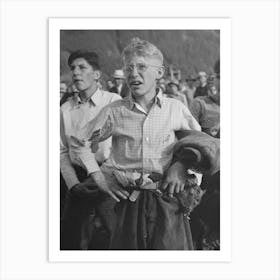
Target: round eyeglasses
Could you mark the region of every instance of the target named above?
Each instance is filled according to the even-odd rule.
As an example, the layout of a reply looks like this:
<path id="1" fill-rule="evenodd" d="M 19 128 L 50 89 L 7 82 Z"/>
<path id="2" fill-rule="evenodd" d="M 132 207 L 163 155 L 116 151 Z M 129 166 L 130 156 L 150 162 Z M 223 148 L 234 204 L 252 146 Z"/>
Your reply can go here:
<path id="1" fill-rule="evenodd" d="M 148 64 L 142 63 L 135 63 L 137 64 L 133 64 L 125 65 L 123 68 L 123 70 L 125 74 L 129 74 L 133 72 L 136 67 L 137 72 L 140 73 L 140 74 L 145 72 L 148 68 L 149 67 L 154 67 L 158 68 L 163 66 L 161 66 Z"/>

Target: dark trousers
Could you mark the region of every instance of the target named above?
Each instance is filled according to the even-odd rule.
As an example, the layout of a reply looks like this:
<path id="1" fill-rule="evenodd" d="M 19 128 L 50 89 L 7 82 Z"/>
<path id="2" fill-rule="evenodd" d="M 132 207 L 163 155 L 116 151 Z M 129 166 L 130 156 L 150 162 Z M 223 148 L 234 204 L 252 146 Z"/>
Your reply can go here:
<path id="1" fill-rule="evenodd" d="M 97 196 L 91 197 L 79 197 L 72 194 L 71 191 L 67 191 L 65 199 L 64 207 L 61 221 L 60 240 L 60 250 L 81 250 L 82 227 L 85 220 L 92 214 L 96 211 L 97 214 L 100 218 L 104 227 L 105 227 L 109 236 L 112 232 L 114 226 L 115 216 L 114 208 L 115 206 L 115 201 L 110 197 L 100 192 Z M 79 167 L 75 167 L 76 174 L 81 182 L 87 178 L 87 174 L 83 169 Z M 64 189 L 63 185 L 60 189 Z"/>
<path id="2" fill-rule="evenodd" d="M 117 222 L 116 227 L 113 233 L 110 246 L 111 250 L 193 250 L 191 231 L 188 219 L 184 215 L 180 210 L 177 198 L 166 200 L 150 191 L 141 191 L 141 192 L 138 198 L 135 202 L 131 202 L 128 200 L 123 200 L 117 204 L 116 209 Z"/>

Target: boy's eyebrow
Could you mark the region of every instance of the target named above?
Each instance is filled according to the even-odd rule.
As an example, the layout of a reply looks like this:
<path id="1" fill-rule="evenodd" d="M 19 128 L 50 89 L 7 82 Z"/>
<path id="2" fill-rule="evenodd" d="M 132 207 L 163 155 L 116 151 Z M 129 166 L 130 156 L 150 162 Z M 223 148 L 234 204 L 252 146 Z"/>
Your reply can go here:
<path id="1" fill-rule="evenodd" d="M 75 65 L 71 65 L 70 68 L 70 69 L 74 69 L 76 67 L 88 67 L 88 65 L 86 63 L 82 62 L 80 63 L 79 63 Z"/>

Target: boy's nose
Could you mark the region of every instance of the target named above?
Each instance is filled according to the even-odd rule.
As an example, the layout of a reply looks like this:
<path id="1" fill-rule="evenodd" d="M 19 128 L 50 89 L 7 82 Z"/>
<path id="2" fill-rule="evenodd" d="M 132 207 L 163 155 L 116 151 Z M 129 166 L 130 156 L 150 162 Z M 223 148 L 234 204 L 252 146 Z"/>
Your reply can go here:
<path id="1" fill-rule="evenodd" d="M 136 66 L 133 66 L 131 70 L 130 75 L 133 77 L 137 76 L 139 74 Z"/>
<path id="2" fill-rule="evenodd" d="M 77 67 L 75 67 L 72 71 L 74 75 L 77 74 L 81 73 L 80 72 L 80 69 Z"/>

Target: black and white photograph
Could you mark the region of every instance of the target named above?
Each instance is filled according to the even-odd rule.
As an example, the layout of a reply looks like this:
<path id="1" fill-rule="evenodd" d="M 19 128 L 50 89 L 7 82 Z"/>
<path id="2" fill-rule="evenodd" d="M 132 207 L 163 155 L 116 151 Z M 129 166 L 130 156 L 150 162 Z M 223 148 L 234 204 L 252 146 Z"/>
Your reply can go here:
<path id="1" fill-rule="evenodd" d="M 98 249 L 157 250 L 219 250 L 220 242 L 219 151 L 220 125 L 220 99 L 219 30 L 195 31 L 161 30 L 141 31 L 122 30 L 98 31 L 67 31 L 61 30 L 61 79 L 60 83 L 61 135 L 60 169 L 61 175 L 61 250 Z"/>
<path id="2" fill-rule="evenodd" d="M 222 78 L 220 50 L 221 29 L 183 29 L 179 29 L 120 29 L 116 30 L 68 29 L 60 29 L 59 33 L 60 137 L 60 176 L 59 213 L 60 222 L 59 235 L 59 251 L 96 250 L 115 250 L 221 251 L 220 208 L 220 145 L 222 128 L 220 123 L 220 82 Z"/>
<path id="3" fill-rule="evenodd" d="M 279 142 L 280 98 L 279 94 L 280 2 L 276 0 L 167 0 L 163 1 L 155 0 L 81 0 L 0 0 L 0 264 L 0 279 L 57 280 L 134 280 L 181 280 L 185 279 L 200 280 L 279 280 L 280 247 L 279 232 Z"/>

